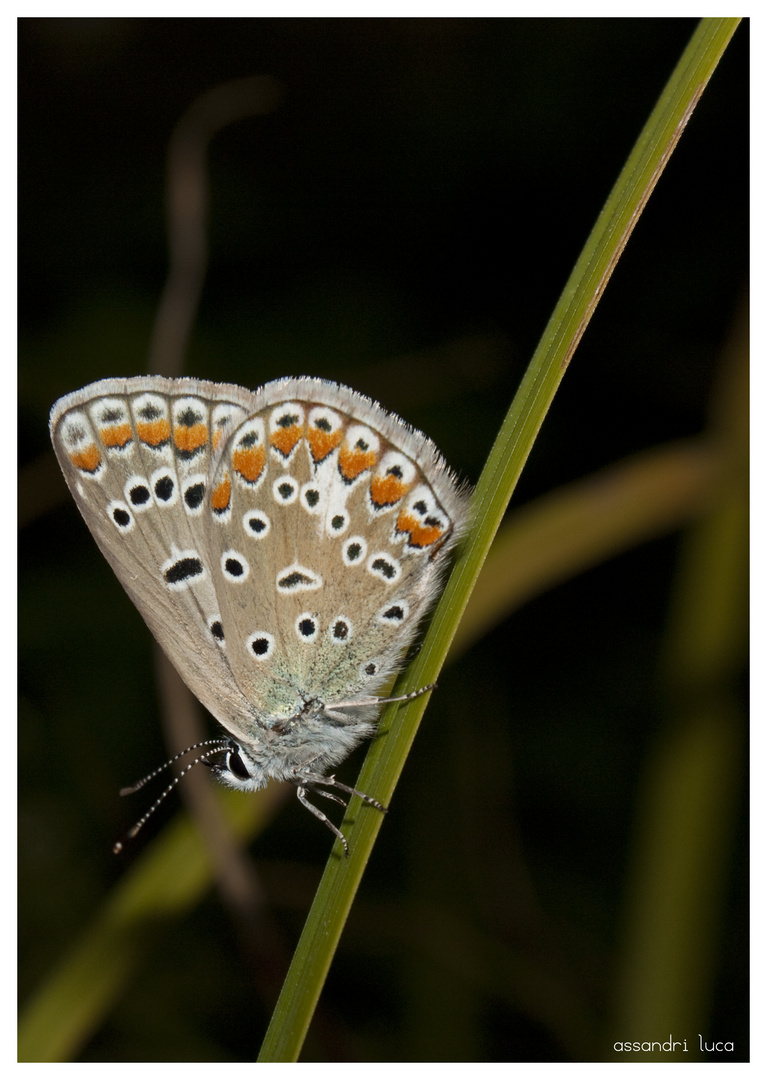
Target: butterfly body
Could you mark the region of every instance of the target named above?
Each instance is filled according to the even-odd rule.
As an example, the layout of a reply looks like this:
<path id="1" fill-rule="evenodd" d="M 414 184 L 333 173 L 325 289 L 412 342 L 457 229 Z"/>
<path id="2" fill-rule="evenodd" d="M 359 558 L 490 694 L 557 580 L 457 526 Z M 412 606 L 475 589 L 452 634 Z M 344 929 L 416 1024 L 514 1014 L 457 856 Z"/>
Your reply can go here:
<path id="1" fill-rule="evenodd" d="M 274 779 L 301 784 L 321 777 L 375 730 L 380 690 L 391 678 L 440 587 L 447 554 L 466 520 L 466 498 L 431 441 L 369 399 L 337 384 L 310 378 L 282 379 L 253 392 L 232 385 L 148 377 L 103 380 L 63 398 L 52 409 L 50 428 L 56 454 L 75 501 L 106 558 L 182 678 L 235 741 L 218 776 L 234 786 L 257 788 Z"/>

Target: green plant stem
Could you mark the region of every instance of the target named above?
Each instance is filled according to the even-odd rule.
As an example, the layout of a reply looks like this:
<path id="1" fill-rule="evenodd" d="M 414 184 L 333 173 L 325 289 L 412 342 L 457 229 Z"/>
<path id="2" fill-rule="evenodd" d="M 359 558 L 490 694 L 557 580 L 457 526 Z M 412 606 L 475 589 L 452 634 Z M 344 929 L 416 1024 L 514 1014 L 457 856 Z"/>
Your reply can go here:
<path id="1" fill-rule="evenodd" d="M 699 24 L 640 136 L 592 232 L 557 305 L 493 447 L 474 494 L 474 526 L 463 545 L 418 657 L 398 682 L 400 694 L 436 681 L 457 625 L 536 436 L 569 363 L 635 225 L 736 27 L 738 19 L 705 19 Z M 354 798 L 342 826 L 353 853 L 344 860 L 338 843 L 334 846 L 261 1049 L 259 1062 L 291 1062 L 298 1058 L 349 911 L 382 821 L 380 815 Z M 402 708 L 389 705 L 382 719 L 379 735 L 368 754 L 357 787 L 388 803 L 426 706 L 427 695 Z"/>

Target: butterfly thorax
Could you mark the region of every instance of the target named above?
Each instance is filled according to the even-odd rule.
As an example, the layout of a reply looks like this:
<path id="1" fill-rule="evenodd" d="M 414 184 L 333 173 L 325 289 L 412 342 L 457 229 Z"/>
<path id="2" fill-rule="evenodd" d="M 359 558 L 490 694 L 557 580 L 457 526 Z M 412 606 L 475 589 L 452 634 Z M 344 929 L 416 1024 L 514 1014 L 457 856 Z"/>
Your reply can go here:
<path id="1" fill-rule="evenodd" d="M 257 733 L 252 737 L 239 737 L 231 741 L 237 757 L 228 752 L 224 766 L 213 768 L 219 779 L 228 786 L 254 790 L 264 787 L 270 779 L 298 782 L 307 771 L 323 773 L 346 758 L 361 741 L 371 736 L 376 728 L 370 717 L 377 710 L 367 707 L 335 713 L 318 701 L 309 701 L 291 718 L 260 717 Z"/>

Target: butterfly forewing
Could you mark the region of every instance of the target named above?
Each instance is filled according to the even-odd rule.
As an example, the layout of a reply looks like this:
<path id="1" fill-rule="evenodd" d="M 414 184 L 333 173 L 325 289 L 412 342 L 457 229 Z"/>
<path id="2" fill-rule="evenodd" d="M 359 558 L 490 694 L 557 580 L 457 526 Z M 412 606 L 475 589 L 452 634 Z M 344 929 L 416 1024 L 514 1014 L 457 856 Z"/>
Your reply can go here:
<path id="1" fill-rule="evenodd" d="M 212 439 L 203 437 L 210 408 L 196 385 L 153 379 L 122 380 L 109 380 L 62 399 L 53 410 L 51 423 L 54 448 L 68 485 L 96 541 L 162 647 L 195 694 L 222 723 L 247 707 L 210 627 L 219 613 L 205 545 L 206 482 Z M 234 421 L 247 413 L 240 402 L 230 401 Z M 188 409 L 175 407 L 185 401 Z"/>

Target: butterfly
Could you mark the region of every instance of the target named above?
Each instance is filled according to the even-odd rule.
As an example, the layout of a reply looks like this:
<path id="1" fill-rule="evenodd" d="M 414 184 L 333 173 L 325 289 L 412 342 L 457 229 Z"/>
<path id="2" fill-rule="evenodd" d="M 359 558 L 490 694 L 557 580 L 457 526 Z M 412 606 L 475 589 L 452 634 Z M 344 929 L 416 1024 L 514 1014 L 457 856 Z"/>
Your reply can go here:
<path id="1" fill-rule="evenodd" d="M 430 439 L 369 398 L 337 383 L 306 377 L 281 379 L 254 391 L 207 381 L 148 376 L 98 381 L 57 401 L 50 416 L 53 447 L 70 491 L 100 549 L 182 679 L 226 731 L 224 738 L 206 741 L 200 757 L 228 787 L 257 791 L 271 779 L 293 783 L 300 801 L 349 848 L 341 831 L 307 798 L 310 792 L 346 804 L 334 791 L 355 795 L 383 811 L 377 799 L 339 783 L 330 770 L 371 734 L 383 702 L 399 699 L 378 696 L 397 670 L 423 618 L 440 591 L 450 550 L 467 525 L 469 497 Z"/>

